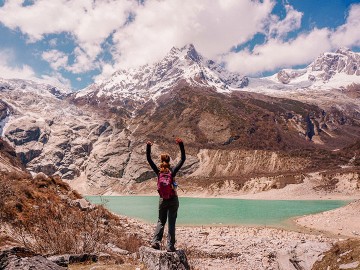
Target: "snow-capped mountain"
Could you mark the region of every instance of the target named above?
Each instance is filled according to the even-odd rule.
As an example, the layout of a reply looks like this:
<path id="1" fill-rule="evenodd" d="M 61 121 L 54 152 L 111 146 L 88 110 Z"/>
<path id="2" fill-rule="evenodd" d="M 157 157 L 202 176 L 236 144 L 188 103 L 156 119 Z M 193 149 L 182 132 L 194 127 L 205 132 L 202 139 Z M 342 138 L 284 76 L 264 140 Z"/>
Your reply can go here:
<path id="1" fill-rule="evenodd" d="M 72 98 L 79 104 L 94 104 L 103 107 L 99 104 L 110 104 L 124 106 L 132 110 L 136 108 L 138 103 L 142 104 L 150 99 L 156 99 L 163 94 L 167 93 L 179 85 L 188 85 L 194 87 L 211 87 L 218 92 L 229 93 L 239 90 L 262 93 L 274 96 L 286 96 L 290 93 L 295 95 L 302 94 L 306 91 L 310 96 L 315 95 L 313 101 L 318 100 L 318 94 L 313 91 L 328 91 L 336 89 L 344 89 L 349 86 L 360 84 L 360 54 L 344 48 L 339 49 L 333 53 L 329 52 L 321 54 L 317 59 L 304 69 L 285 69 L 269 77 L 257 78 L 250 78 L 233 72 L 229 72 L 221 65 L 200 55 L 192 44 L 179 48 L 173 47 L 167 55 L 160 61 L 156 63 L 135 68 L 118 70 L 109 79 L 91 85 L 75 94 Z M 345 105 L 347 97 L 343 97 Z"/>
<path id="2" fill-rule="evenodd" d="M 272 81 L 293 86 L 313 88 L 335 88 L 344 87 L 350 84 L 356 83 L 360 83 L 360 53 L 357 53 L 345 48 L 341 48 L 333 53 L 327 52 L 322 54 L 313 62 L 304 69 L 285 69 L 270 77 Z"/>
<path id="3" fill-rule="evenodd" d="M 80 98 L 86 96 L 92 96 L 96 95 L 97 98 L 105 97 L 110 97 L 118 99 L 129 99 L 141 101 L 145 101 L 152 97 L 156 97 L 166 92 L 181 82 L 185 82 L 193 86 L 204 86 L 209 87 L 213 86 L 219 91 L 229 91 L 229 89 L 239 89 L 247 86 L 248 82 L 248 78 L 235 73 L 226 71 L 222 66 L 211 60 L 207 60 L 198 53 L 192 44 L 179 48 L 173 47 L 167 55 L 160 61 L 151 65 L 146 65 L 136 68 L 117 70 L 109 79 L 97 84 L 92 85 L 86 89 L 77 93 L 75 98 Z"/>
<path id="4" fill-rule="evenodd" d="M 279 151 L 285 154 L 287 150 L 306 149 L 313 151 L 319 148 L 330 151 L 348 146 L 360 137 L 360 84 L 356 84 L 358 77 L 358 54 L 345 50 L 324 54 L 303 70 L 287 70 L 290 78 L 287 83 L 278 79 L 279 74 L 265 78 L 248 78 L 235 73 L 228 72 L 220 65 L 199 55 L 192 44 L 181 48 L 172 48 L 165 58 L 154 64 L 127 70 L 119 70 L 106 80 L 73 94 L 69 94 L 51 86 L 23 80 L 0 80 L 0 130 L 2 137 L 14 146 L 21 160 L 32 173 L 58 174 L 86 193 L 111 193 L 117 190 L 130 192 L 132 184 L 150 179 L 153 175 L 146 162 L 144 142 L 149 139 L 154 141 L 154 155 L 160 154 L 161 149 L 168 149 L 172 154 L 178 151 L 173 139 L 179 136 L 187 143 L 187 164 L 183 171 L 188 175 L 197 176 L 237 177 L 243 173 L 259 172 L 260 167 L 264 174 L 278 172 L 292 172 L 305 167 L 312 163 L 301 156 L 277 159 Z M 334 87 L 333 80 L 340 81 L 340 76 L 345 76 L 340 87 Z M 255 158 L 250 162 L 240 163 L 250 156 Z M 319 152 L 319 162 L 326 163 Z M 272 164 L 264 166 L 270 159 Z"/>
<path id="5" fill-rule="evenodd" d="M 53 86 L 49 84 L 40 83 L 29 80 L 15 79 L 6 79 L 0 78 L 0 91 L 11 91 L 16 89 L 19 90 L 24 91 L 22 92 L 27 93 L 31 92 L 50 97 L 55 97 L 59 99 L 63 98 L 72 92 L 68 89 L 64 89 Z"/>

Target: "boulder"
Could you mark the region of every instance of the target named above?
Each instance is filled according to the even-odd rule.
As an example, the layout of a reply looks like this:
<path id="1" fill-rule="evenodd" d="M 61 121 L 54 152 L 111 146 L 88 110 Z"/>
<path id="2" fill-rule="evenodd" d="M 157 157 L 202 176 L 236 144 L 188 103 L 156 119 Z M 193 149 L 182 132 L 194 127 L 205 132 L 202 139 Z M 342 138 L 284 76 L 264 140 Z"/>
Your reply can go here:
<path id="1" fill-rule="evenodd" d="M 21 247 L 13 247 L 13 248 L 1 251 L 0 252 L 0 269 L 5 270 L 33 269 L 40 270 L 64 270 L 68 268 L 62 267 L 40 255 L 36 254 L 25 248 Z"/>
<path id="2" fill-rule="evenodd" d="M 88 254 L 84 253 L 86 254 L 68 254 L 51 256 L 47 258 L 47 259 L 60 266 L 66 267 L 70 264 L 76 263 L 91 262 L 97 262 L 98 260 L 98 256 L 95 254 Z"/>
<path id="3" fill-rule="evenodd" d="M 79 199 L 73 200 L 70 201 L 70 205 L 80 208 L 83 211 L 90 210 L 94 208 L 95 206 L 90 203 L 90 202 L 83 198 Z"/>
<path id="4" fill-rule="evenodd" d="M 140 260 L 145 264 L 148 269 L 157 270 L 188 270 L 190 269 L 185 252 L 184 250 L 178 250 L 174 252 L 169 252 L 157 250 L 147 247 L 142 246 L 139 250 L 140 256 Z"/>

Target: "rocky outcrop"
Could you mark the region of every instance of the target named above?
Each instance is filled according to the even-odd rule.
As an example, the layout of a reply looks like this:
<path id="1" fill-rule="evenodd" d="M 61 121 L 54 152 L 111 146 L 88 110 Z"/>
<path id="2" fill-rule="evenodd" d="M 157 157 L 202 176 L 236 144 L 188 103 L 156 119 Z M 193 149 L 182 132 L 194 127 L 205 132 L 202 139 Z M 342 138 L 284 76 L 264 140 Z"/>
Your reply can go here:
<path id="1" fill-rule="evenodd" d="M 311 66 L 313 71 L 324 71 L 321 75 L 324 80 L 328 80 L 335 74 L 340 72 L 344 73 L 348 75 L 355 75 L 360 76 L 360 55 L 357 53 L 351 52 L 351 50 L 346 48 L 340 48 L 334 53 L 325 53 L 316 59 Z"/>
<path id="2" fill-rule="evenodd" d="M 178 250 L 174 252 L 169 252 L 156 250 L 151 248 L 142 246 L 139 250 L 140 256 L 140 260 L 145 264 L 148 269 L 157 270 L 190 270 L 190 267 L 188 263 L 186 255 L 184 250 Z"/>
<path id="3" fill-rule="evenodd" d="M 290 83 L 291 80 L 297 77 L 304 75 L 306 72 L 306 70 L 299 70 L 301 71 L 295 70 L 283 70 L 279 72 L 278 71 L 277 77 L 280 82 L 284 84 L 286 84 Z"/>
<path id="4" fill-rule="evenodd" d="M 317 81 L 326 83 L 327 82 L 338 74 L 351 75 L 360 76 L 360 54 L 345 48 L 339 48 L 336 52 L 332 53 L 325 53 L 321 54 L 318 58 L 305 69 L 297 70 L 286 69 L 281 71 L 277 73 L 277 77 L 278 81 L 284 84 L 288 84 L 297 79 L 300 78 L 300 81 L 307 81 L 313 83 Z M 306 87 L 306 84 L 302 85 Z"/>
<path id="5" fill-rule="evenodd" d="M 7 138 L 16 145 L 21 145 L 27 143 L 31 141 L 38 141 L 38 140 L 40 136 L 40 128 L 36 126 L 32 126 L 27 129 L 18 128 L 18 127 L 14 129 L 9 131 L 7 135 Z"/>
<path id="6" fill-rule="evenodd" d="M 40 270 L 64 270 L 68 268 L 62 267 L 40 255 L 36 254 L 25 248 L 19 247 L 14 247 L 7 250 L 0 251 L 0 269 L 5 270 L 33 269 Z"/>
<path id="7" fill-rule="evenodd" d="M 0 100 L 0 122 L 4 120 L 9 114 L 9 106 L 4 102 Z"/>
<path id="8" fill-rule="evenodd" d="M 69 264 L 77 263 L 92 262 L 97 262 L 98 260 L 98 256 L 95 254 L 66 254 L 62 255 L 58 255 L 47 257 L 48 260 L 60 266 L 64 267 L 68 267 Z"/>
<path id="9" fill-rule="evenodd" d="M 234 176 L 242 174 L 256 173 L 275 172 L 296 171 L 305 168 L 309 162 L 306 158 L 299 158 L 295 157 L 291 158 L 272 151 L 254 150 L 256 151 L 248 150 L 219 150 L 201 149 L 198 155 L 199 161 L 199 168 L 190 175 L 193 176 L 199 176 L 220 177 L 225 175 L 230 176 Z"/>

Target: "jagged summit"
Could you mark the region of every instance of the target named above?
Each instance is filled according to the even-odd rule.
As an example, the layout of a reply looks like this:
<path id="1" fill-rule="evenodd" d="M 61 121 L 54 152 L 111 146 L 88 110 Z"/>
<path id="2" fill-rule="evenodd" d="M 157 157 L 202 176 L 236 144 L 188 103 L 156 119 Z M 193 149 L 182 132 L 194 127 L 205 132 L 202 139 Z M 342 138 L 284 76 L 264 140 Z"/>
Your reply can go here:
<path id="1" fill-rule="evenodd" d="M 193 44 L 188 44 L 181 48 L 173 47 L 172 48 L 165 58 L 173 56 L 177 58 L 181 57 L 185 59 L 191 60 L 199 63 L 202 59 L 201 55 L 198 53 Z"/>
<path id="2" fill-rule="evenodd" d="M 352 53 L 351 49 L 347 47 L 341 47 L 337 49 L 335 53 L 344 54 Z"/>
<path id="3" fill-rule="evenodd" d="M 312 69 L 312 71 L 324 71 L 323 80 L 328 80 L 338 73 L 344 73 L 348 75 L 355 75 L 360 76 L 360 54 L 353 52 L 349 49 L 345 48 L 340 48 L 334 53 L 325 53 L 319 56 L 310 66 Z"/>
<path id="4" fill-rule="evenodd" d="M 333 87 L 336 88 L 354 83 L 360 83 L 360 53 L 354 52 L 347 48 L 340 48 L 334 52 L 327 52 L 323 53 L 304 69 L 285 69 L 272 76 L 273 79 L 284 84 L 292 84 L 304 87 L 311 87 L 320 88 L 325 87 L 329 88 Z"/>
<path id="5" fill-rule="evenodd" d="M 137 100 L 147 100 L 158 96 L 169 91 L 180 83 L 187 83 L 194 86 L 214 87 L 219 91 L 229 91 L 229 89 L 237 89 L 246 86 L 248 82 L 247 78 L 235 73 L 228 72 L 220 65 L 211 60 L 206 59 L 200 55 L 191 43 L 181 48 L 173 47 L 165 57 L 160 61 L 150 65 L 148 64 L 137 68 L 123 69 L 117 71 L 108 79 L 100 83 L 91 86 L 76 94 L 76 98 L 80 98 L 88 95 L 100 97 L 106 97 Z"/>

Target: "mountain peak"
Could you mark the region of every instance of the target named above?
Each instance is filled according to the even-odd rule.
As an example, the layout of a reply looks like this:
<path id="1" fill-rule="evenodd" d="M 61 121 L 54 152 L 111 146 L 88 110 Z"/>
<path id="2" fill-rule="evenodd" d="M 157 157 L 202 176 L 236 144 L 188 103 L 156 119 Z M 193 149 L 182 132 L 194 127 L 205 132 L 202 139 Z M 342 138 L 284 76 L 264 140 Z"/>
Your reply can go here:
<path id="1" fill-rule="evenodd" d="M 192 60 L 196 62 L 199 62 L 202 58 L 198 53 L 195 48 L 193 44 L 189 44 L 185 46 L 182 49 L 187 51 L 187 56 Z"/>
<path id="2" fill-rule="evenodd" d="M 349 48 L 345 47 L 341 47 L 337 49 L 335 53 L 342 54 L 349 54 L 347 53 L 352 52 Z"/>
<path id="3" fill-rule="evenodd" d="M 94 87 L 89 87 L 84 91 L 78 92 L 77 97 L 81 97 L 96 92 L 96 97 L 105 96 L 111 98 L 123 100 L 128 99 L 145 101 L 151 98 L 155 98 L 160 95 L 169 91 L 181 83 L 186 83 L 190 85 L 201 87 L 213 87 L 220 92 L 228 92 L 232 89 L 242 88 L 248 85 L 248 79 L 236 73 L 229 72 L 220 65 L 203 57 L 198 53 L 193 44 L 188 44 L 180 48 L 174 46 L 165 57 L 160 61 L 153 64 L 126 70 L 120 70 L 116 72 L 107 80 Z"/>
<path id="4" fill-rule="evenodd" d="M 188 44 L 180 48 L 176 47 L 172 47 L 168 55 L 172 57 L 175 56 L 179 58 L 184 58 L 188 60 L 193 60 L 191 61 L 197 62 L 201 61 L 202 58 L 200 54 L 198 53 L 193 44 Z"/>
<path id="5" fill-rule="evenodd" d="M 333 52 L 325 52 L 318 56 L 307 68 L 299 70 L 287 69 L 289 70 L 282 70 L 277 73 L 277 80 L 284 84 L 291 84 L 291 83 L 300 87 L 331 87 L 335 88 L 360 81 L 360 54 L 352 51 L 348 48 L 342 47 Z"/>

